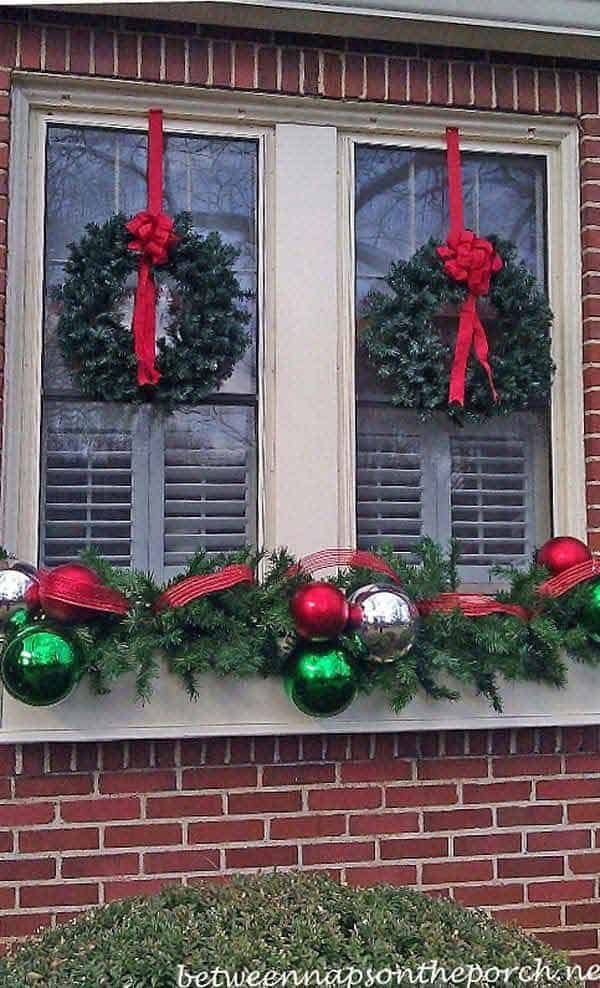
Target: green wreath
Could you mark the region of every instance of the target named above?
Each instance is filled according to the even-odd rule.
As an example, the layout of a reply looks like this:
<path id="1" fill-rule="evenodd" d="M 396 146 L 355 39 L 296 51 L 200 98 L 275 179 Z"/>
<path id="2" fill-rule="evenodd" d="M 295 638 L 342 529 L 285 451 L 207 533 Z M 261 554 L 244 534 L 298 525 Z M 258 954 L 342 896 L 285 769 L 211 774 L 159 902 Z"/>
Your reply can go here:
<path id="1" fill-rule="evenodd" d="M 129 402 L 157 401 L 168 407 L 196 404 L 220 386 L 230 375 L 251 341 L 245 327 L 251 318 L 243 303 L 250 295 L 241 289 L 232 265 L 240 252 L 213 232 L 204 237 L 193 230 L 189 214 L 181 213 L 174 218 L 174 231 L 179 239 L 170 250 L 167 262 L 153 270 L 157 286 L 168 280 L 172 288 L 167 335 L 157 340 L 157 365 L 162 377 L 152 390 L 138 386 L 131 328 L 122 322 L 118 310 L 127 295 L 129 278 L 137 272 L 139 257 L 128 246 L 131 239 L 124 214 L 117 214 L 101 225 L 89 224 L 80 242 L 70 245 L 63 284 L 53 292 L 60 309 L 56 333 L 63 357 L 84 396 L 90 399 Z"/>
<path id="2" fill-rule="evenodd" d="M 485 373 L 477 361 L 471 359 L 467 366 L 465 410 L 448 403 L 449 379 L 455 340 L 445 340 L 433 320 L 445 306 L 460 307 L 468 292 L 464 286 L 448 277 L 434 241 L 430 240 L 408 260 L 392 263 L 386 279 L 389 292 L 372 291 L 367 295 L 360 314 L 359 342 L 380 380 L 389 388 L 394 405 L 417 409 L 425 418 L 434 411 L 445 410 L 452 418 L 477 420 L 494 415 L 506 415 L 516 411 L 548 407 L 554 369 L 550 349 L 550 332 L 553 316 L 545 296 L 525 264 L 516 260 L 516 248 L 512 243 L 490 236 L 490 241 L 503 260 L 503 267 L 492 275 L 488 298 L 496 312 L 495 327 L 489 358 L 500 401 L 494 402 Z"/>

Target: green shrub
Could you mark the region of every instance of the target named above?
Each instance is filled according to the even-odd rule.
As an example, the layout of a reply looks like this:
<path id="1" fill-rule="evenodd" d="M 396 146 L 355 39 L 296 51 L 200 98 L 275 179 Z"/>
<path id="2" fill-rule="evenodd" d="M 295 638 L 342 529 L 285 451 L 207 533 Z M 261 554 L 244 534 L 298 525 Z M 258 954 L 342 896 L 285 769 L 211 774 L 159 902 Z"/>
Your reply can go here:
<path id="1" fill-rule="evenodd" d="M 386 886 L 354 890 L 325 877 L 280 874 L 236 880 L 224 885 L 203 884 L 190 888 L 170 887 L 154 897 L 129 899 L 103 907 L 29 940 L 0 962 L 0 984 L 9 988 L 172 988 L 181 976 L 178 965 L 185 965 L 187 975 L 220 968 L 229 971 L 323 972 L 343 969 L 341 977 L 348 977 L 347 968 L 361 969 L 366 980 L 368 970 L 384 972 L 374 984 L 410 984 L 409 980 L 387 980 L 386 969 L 409 967 L 415 971 L 422 964 L 435 959 L 450 972 L 459 965 L 478 965 L 484 970 L 534 965 L 539 957 L 554 970 L 564 969 L 565 959 L 521 931 L 496 924 L 480 911 L 468 911 L 444 899 L 434 899 L 409 889 Z M 497 977 L 492 971 L 488 978 L 471 984 L 522 985 L 516 974 Z M 567 976 L 562 972 L 553 985 L 567 985 Z M 348 984 L 329 974 L 328 985 Z M 551 982 L 544 976 L 536 984 L 546 986 Z"/>

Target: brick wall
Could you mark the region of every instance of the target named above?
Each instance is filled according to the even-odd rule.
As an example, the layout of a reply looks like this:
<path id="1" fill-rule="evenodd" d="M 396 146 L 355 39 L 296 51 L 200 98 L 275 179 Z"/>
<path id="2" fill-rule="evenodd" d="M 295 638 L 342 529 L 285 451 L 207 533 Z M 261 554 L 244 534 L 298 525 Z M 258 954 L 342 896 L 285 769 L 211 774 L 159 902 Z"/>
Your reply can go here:
<path id="1" fill-rule="evenodd" d="M 387 880 L 411 884 L 492 910 L 502 920 L 517 922 L 588 963 L 600 961 L 600 731 L 596 728 L 533 731 L 207 741 L 150 742 L 0 747 L 0 944 L 66 918 L 87 906 L 171 882 L 195 882 L 257 867 L 323 868 L 354 884 Z M 315 98 L 374 100 L 533 113 L 578 115 L 581 129 L 582 229 L 586 446 L 590 542 L 600 551 L 600 110 L 596 67 L 547 59 L 512 59 L 492 54 L 287 35 L 132 22 L 128 20 L 45 14 L 45 22 L 17 8 L 0 12 L 0 361 L 3 355 L 10 81 L 14 68 L 287 93 Z"/>

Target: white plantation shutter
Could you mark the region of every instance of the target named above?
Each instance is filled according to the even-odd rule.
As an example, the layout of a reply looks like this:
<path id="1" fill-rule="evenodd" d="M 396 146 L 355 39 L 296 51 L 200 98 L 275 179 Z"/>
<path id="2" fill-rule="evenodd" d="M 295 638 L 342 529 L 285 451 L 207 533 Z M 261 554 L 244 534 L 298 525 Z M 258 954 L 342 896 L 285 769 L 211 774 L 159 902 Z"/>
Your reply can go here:
<path id="1" fill-rule="evenodd" d="M 392 407 L 390 396 L 359 349 L 357 358 L 357 540 L 361 548 L 388 546 L 407 556 L 420 537 L 428 535 L 445 545 L 453 536 L 461 545 L 460 576 L 467 585 L 489 583 L 495 565 L 526 563 L 534 548 L 550 535 L 550 493 L 549 427 L 545 414 L 523 413 L 493 419 L 479 426 L 456 427 L 443 413 L 422 422 L 414 411 Z M 428 238 L 445 239 L 448 221 L 447 184 L 444 153 L 391 146 L 358 144 L 356 148 L 356 300 L 359 319 L 362 301 L 370 289 L 386 291 L 385 277 L 392 261 L 409 258 Z M 543 159 L 518 155 L 474 153 L 463 155 L 463 178 L 466 224 L 481 234 L 495 233 L 516 243 L 519 255 L 542 283 L 545 277 L 545 172 Z"/>
<path id="2" fill-rule="evenodd" d="M 60 353 L 55 333 L 57 313 L 50 289 L 61 282 L 69 241 L 79 239 L 87 222 L 103 222 L 118 208 L 130 215 L 145 205 L 146 134 L 54 125 L 49 128 L 47 152 L 46 285 L 43 373 L 44 387 L 40 529 L 41 563 L 51 566 L 77 558 L 83 548 L 94 546 L 115 564 L 151 570 L 159 580 L 176 575 L 199 548 L 211 552 L 231 551 L 256 540 L 256 434 L 257 146 L 254 140 L 168 135 L 165 139 L 165 207 L 171 214 L 188 210 L 199 233 L 217 230 L 240 251 L 236 269 L 242 289 L 253 294 L 249 302 L 251 345 L 217 396 L 208 396 L 204 404 L 165 415 L 159 407 L 85 401 L 79 394 Z M 157 302 L 157 334 L 162 334 L 170 300 L 162 293 Z M 125 322 L 131 320 L 134 278 L 121 315 Z"/>

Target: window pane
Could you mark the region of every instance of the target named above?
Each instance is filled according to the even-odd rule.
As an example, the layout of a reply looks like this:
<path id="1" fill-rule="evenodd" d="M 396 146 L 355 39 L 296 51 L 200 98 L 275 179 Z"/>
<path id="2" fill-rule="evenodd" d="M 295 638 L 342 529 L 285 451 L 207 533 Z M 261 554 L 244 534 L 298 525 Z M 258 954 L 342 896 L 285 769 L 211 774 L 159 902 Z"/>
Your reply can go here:
<path id="1" fill-rule="evenodd" d="M 60 353 L 56 337 L 57 308 L 51 297 L 52 288 L 61 283 L 69 243 L 80 239 L 88 222 L 103 222 L 119 209 L 130 216 L 146 205 L 146 133 L 59 125 L 49 127 L 47 145 L 46 260 L 43 381 L 44 385 L 41 560 L 53 564 L 76 556 L 85 545 L 96 544 L 115 562 L 153 568 L 157 575 L 176 572 L 198 547 L 219 551 L 256 539 L 256 443 L 255 439 L 257 288 L 257 146 L 256 141 L 195 136 L 165 135 L 164 206 L 169 213 L 190 212 L 195 229 L 204 234 L 214 230 L 241 252 L 235 266 L 242 289 L 253 294 L 247 303 L 252 344 L 220 391 L 220 405 L 211 403 L 165 416 L 158 408 L 83 401 Z M 165 332 L 170 296 L 169 285 L 160 291 L 157 307 L 157 336 Z M 131 323 L 137 277 L 131 276 L 120 317 L 127 324 Z"/>
<path id="2" fill-rule="evenodd" d="M 445 544 L 452 534 L 462 545 L 462 578 L 476 582 L 486 581 L 494 563 L 524 560 L 549 533 L 549 481 L 548 426 L 546 416 L 523 413 L 463 430 L 451 424 L 445 415 L 436 415 L 426 424 L 420 422 L 416 413 L 392 407 L 389 394 L 359 348 L 357 355 L 357 522 L 359 546 L 390 544 L 399 552 L 408 552 L 419 536 L 428 534 Z M 356 259 L 356 308 L 359 321 L 362 301 L 370 289 L 386 291 L 385 277 L 392 261 L 408 258 L 431 237 L 442 243 L 447 236 L 449 212 L 445 152 L 386 146 L 357 145 L 355 203 Z M 485 236 L 492 233 L 515 243 L 520 257 L 543 285 L 546 275 L 545 226 L 545 159 L 533 156 L 478 153 L 462 153 L 465 225 Z M 445 318 L 439 330 L 456 333 L 456 319 Z M 493 321 L 486 319 L 493 347 Z"/>

